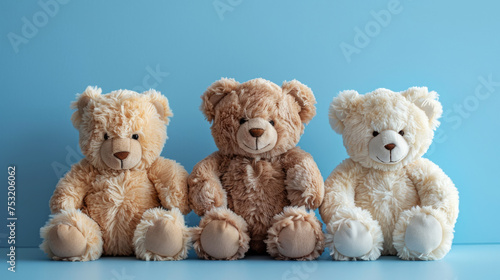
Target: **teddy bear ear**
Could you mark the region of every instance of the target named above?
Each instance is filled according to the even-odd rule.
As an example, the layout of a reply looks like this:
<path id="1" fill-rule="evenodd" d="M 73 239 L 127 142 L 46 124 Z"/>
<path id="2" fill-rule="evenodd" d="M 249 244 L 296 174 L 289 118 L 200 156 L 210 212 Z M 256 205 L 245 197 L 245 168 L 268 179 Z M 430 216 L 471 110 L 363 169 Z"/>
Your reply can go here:
<path id="1" fill-rule="evenodd" d="M 201 97 L 202 99 L 202 103 L 200 109 L 203 113 L 208 121 L 211 122 L 215 119 L 215 108 L 218 103 L 228 94 L 236 90 L 239 85 L 239 83 L 233 79 L 223 78 L 213 83 L 210 87 L 209 86 Z"/>
<path id="2" fill-rule="evenodd" d="M 429 92 L 427 87 L 412 87 L 402 93 L 405 98 L 414 104 L 419 108 L 424 111 L 429 120 L 430 127 L 434 130 L 438 127 L 440 123 L 438 120 L 441 116 L 443 112 L 442 105 L 438 100 L 440 95 L 433 91 Z"/>
<path id="3" fill-rule="evenodd" d="M 84 115 L 85 110 L 91 101 L 97 101 L 100 97 L 102 92 L 102 88 L 88 86 L 83 93 L 77 95 L 77 99 L 71 105 L 71 109 L 78 109 L 73 114 L 71 118 L 72 123 L 75 128 L 79 129 L 82 119 L 83 113 Z"/>
<path id="4" fill-rule="evenodd" d="M 315 98 L 311 89 L 305 85 L 296 80 L 293 80 L 289 82 L 285 81 L 282 85 L 282 91 L 286 94 L 290 94 L 301 107 L 299 114 L 301 118 L 302 122 L 306 124 L 309 123 L 316 114 L 316 110 L 315 106 L 316 102 Z"/>
<path id="5" fill-rule="evenodd" d="M 361 99 L 362 97 L 357 91 L 353 90 L 347 90 L 339 93 L 338 97 L 334 97 L 330 105 L 329 112 L 329 122 L 333 130 L 339 134 L 342 134 L 344 129 L 344 121 Z"/>
<path id="6" fill-rule="evenodd" d="M 168 99 L 159 92 L 153 89 L 141 93 L 147 96 L 154 107 L 160 118 L 162 120 L 167 124 L 169 123 L 169 117 L 170 117 L 174 116 L 169 106 L 169 104 Z"/>

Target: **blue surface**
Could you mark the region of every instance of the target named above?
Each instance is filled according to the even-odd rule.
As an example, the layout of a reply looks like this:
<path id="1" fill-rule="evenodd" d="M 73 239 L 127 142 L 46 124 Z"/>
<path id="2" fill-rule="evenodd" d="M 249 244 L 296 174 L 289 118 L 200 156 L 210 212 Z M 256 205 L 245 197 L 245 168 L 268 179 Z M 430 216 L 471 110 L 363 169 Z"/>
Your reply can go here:
<path id="1" fill-rule="evenodd" d="M 487 280 L 492 279 L 500 279 L 500 245 L 455 245 L 445 259 L 438 261 L 403 261 L 393 257 L 383 257 L 376 261 L 362 261 L 348 262 L 332 261 L 326 252 L 318 260 L 309 262 L 285 261 L 278 261 L 265 257 L 249 257 L 244 260 L 234 261 L 212 261 L 200 260 L 192 257 L 187 260 L 175 262 L 148 262 L 137 260 L 131 257 L 114 258 L 110 257 L 91 262 L 77 263 L 50 261 L 38 249 L 22 249 L 18 251 L 19 260 L 16 273 L 8 272 L 5 267 L 0 272 L 0 279 L 34 279 L 43 280 L 70 279 L 74 280 L 85 279 L 127 280 L 138 279 L 281 279 L 285 280 L 328 279 L 383 279 L 387 280 L 394 279 L 424 279 L 428 280 L 475 279 Z M 3 256 L 5 249 L 1 250 Z"/>
<path id="2" fill-rule="evenodd" d="M 162 155 L 180 161 L 189 172 L 194 164 L 215 150 L 208 124 L 199 111 L 200 95 L 214 80 L 227 76 L 243 81 L 261 76 L 280 84 L 284 80 L 298 79 L 312 88 L 318 100 L 318 115 L 307 128 L 299 146 L 313 154 L 325 178 L 346 156 L 341 137 L 332 131 L 328 124 L 327 109 L 333 96 L 345 88 L 366 92 L 382 86 L 399 91 L 414 85 L 427 86 L 440 94 L 446 113 L 428 157 L 442 167 L 458 186 L 461 200 L 455 243 L 499 243 L 500 186 L 498 182 L 500 125 L 499 110 L 500 103 L 499 84 L 485 88 L 482 78 L 500 82 L 500 38 L 498 34 L 500 1 L 401 1 L 397 6 L 388 1 L 316 1 L 312 4 L 306 1 L 223 0 L 209 1 L 72 1 L 58 6 L 58 11 L 44 18 L 44 10 L 37 1 L 0 1 L 0 81 L 2 91 L 0 132 L 0 167 L 5 170 L 8 164 L 17 164 L 17 179 L 17 246 L 33 247 L 40 243 L 39 229 L 49 217 L 48 201 L 59 178 L 79 156 L 77 131 L 71 125 L 69 103 L 88 85 L 99 85 L 106 92 L 120 88 L 139 89 L 153 87 L 167 95 L 175 114 L 168 131 L 170 137 Z M 219 15 L 213 6 L 231 2 L 230 10 Z M 6 226 L 0 226 L 0 246 L 6 246 Z M 344 55 L 342 49 L 347 44 L 357 48 L 351 56 Z M 376 26 L 374 19 L 391 13 L 391 18 Z M 368 31 L 371 37 L 363 42 L 357 28 Z M 11 44 L 10 40 L 16 36 L 24 36 L 23 43 Z M 34 22 L 40 27 L 35 31 L 22 27 Z M 199 219 L 192 213 L 187 220 L 194 226 Z M 379 263 L 361 265 L 377 270 Z M 1 171 L 0 182 L 6 182 L 6 172 Z M 171 265 L 147 264 L 151 269 Z M 2 205 L 0 219 L 4 222 L 6 213 Z M 5 202 L 6 191 L 1 190 L 0 201 Z M 337 264 L 328 264 L 334 276 Z M 186 273 L 197 273 L 197 269 L 187 269 Z M 360 264 L 341 264 L 354 267 Z M 158 67 L 160 73 L 152 75 Z"/>

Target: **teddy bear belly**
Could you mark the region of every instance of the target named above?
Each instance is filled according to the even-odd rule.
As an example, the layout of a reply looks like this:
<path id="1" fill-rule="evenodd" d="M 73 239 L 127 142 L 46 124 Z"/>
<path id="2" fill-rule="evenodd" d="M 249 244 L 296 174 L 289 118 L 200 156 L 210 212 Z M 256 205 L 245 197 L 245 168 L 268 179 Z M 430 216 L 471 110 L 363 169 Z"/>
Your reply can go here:
<path id="1" fill-rule="evenodd" d="M 410 209 L 414 206 L 420 205 L 420 201 L 416 190 L 413 184 L 409 179 L 404 172 L 390 174 L 384 173 L 372 172 L 367 174 L 362 182 L 356 188 L 355 202 L 357 206 L 369 211 L 374 219 L 378 221 L 382 230 L 384 238 L 383 255 L 394 255 L 397 253 L 393 245 L 393 232 L 401 212 Z"/>
<path id="2" fill-rule="evenodd" d="M 131 255 L 133 252 L 132 240 L 134 231 L 141 218 L 143 213 L 148 209 L 160 206 L 154 187 L 145 173 L 128 171 L 117 176 L 113 177 L 99 176 L 93 185 L 93 191 L 87 195 L 85 201 L 86 207 L 85 211 L 92 219 L 98 223 L 101 229 L 103 240 L 104 254 L 109 255 Z"/>
<path id="3" fill-rule="evenodd" d="M 222 182 L 227 192 L 228 198 L 228 207 L 243 218 L 248 223 L 248 232 L 251 239 L 250 245 L 251 249 L 259 253 L 265 253 L 266 249 L 264 242 L 267 236 L 267 230 L 272 226 L 272 218 L 277 214 L 281 213 L 284 207 L 290 204 L 286 197 L 285 184 L 285 175 L 277 163 L 262 160 L 254 163 L 246 162 L 233 162 L 230 167 L 233 171 L 226 173 L 232 176 L 224 176 Z"/>

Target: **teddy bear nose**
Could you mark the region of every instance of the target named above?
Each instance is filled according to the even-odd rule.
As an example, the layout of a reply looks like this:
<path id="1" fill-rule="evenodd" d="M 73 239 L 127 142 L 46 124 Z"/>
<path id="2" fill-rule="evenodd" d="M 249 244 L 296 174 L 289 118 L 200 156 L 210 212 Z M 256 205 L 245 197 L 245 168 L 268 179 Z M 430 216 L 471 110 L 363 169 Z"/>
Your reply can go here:
<path id="1" fill-rule="evenodd" d="M 129 152 L 128 152 L 122 151 L 124 152 L 118 152 L 114 154 L 115 157 L 121 160 L 123 160 L 127 158 L 129 154 Z"/>
<path id="2" fill-rule="evenodd" d="M 390 151 L 396 147 L 396 145 L 392 143 L 390 144 L 388 144 L 384 146 L 386 149 Z"/>
<path id="3" fill-rule="evenodd" d="M 264 129 L 258 128 L 253 128 L 249 130 L 249 133 L 254 137 L 258 137 L 262 136 L 263 132 L 264 134 Z"/>

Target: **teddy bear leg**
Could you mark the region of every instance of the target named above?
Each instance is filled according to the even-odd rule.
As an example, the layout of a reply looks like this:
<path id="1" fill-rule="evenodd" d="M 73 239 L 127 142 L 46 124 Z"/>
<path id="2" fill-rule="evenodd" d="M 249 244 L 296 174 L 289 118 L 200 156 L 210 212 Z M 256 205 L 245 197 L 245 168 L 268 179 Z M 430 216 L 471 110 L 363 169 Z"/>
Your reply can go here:
<path id="1" fill-rule="evenodd" d="M 101 256 L 103 249 L 103 243 L 100 229 L 97 223 L 79 210 L 63 210 L 59 213 L 54 215 L 40 231 L 43 242 L 39 247 L 54 260 L 84 261 L 95 260 Z"/>
<path id="2" fill-rule="evenodd" d="M 249 243 L 250 239 L 247 230 L 247 224 L 243 218 L 225 207 L 215 208 L 205 213 L 200 223 L 199 227 L 193 228 L 192 232 L 194 243 L 193 245 L 198 257 L 206 259 L 229 260 L 242 259 L 249 248 Z"/>
<path id="3" fill-rule="evenodd" d="M 359 208 L 348 208 L 338 210 L 327 225 L 326 244 L 334 260 L 354 260 L 358 259 L 365 260 L 375 260 L 380 256 L 383 244 L 383 235 L 380 226 L 377 221 L 373 220 L 369 212 Z"/>
<path id="4" fill-rule="evenodd" d="M 186 258 L 190 245 L 190 230 L 185 226 L 184 217 L 176 207 L 169 211 L 161 208 L 156 208 L 145 211 L 140 222 L 137 226 L 133 237 L 134 250 L 137 258 L 149 261 L 150 260 L 158 261 L 167 260 L 181 260 Z"/>
<path id="5" fill-rule="evenodd" d="M 393 234 L 394 246 L 398 252 L 398 256 L 402 259 L 409 260 L 437 260 L 442 258 L 450 251 L 453 237 L 453 228 L 447 223 L 445 214 L 428 206 L 422 207 L 417 206 L 402 213 L 397 223 Z"/>
<path id="6" fill-rule="evenodd" d="M 273 219 L 273 223 L 271 227 L 268 231 L 268 237 L 265 242 L 267 245 L 267 251 L 273 258 L 284 260 L 313 260 L 320 256 L 324 248 L 324 237 L 321 224 L 312 211 L 308 213 L 305 208 L 293 206 L 294 207 L 285 207 L 282 213 L 277 215 Z"/>

